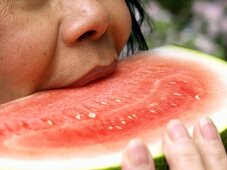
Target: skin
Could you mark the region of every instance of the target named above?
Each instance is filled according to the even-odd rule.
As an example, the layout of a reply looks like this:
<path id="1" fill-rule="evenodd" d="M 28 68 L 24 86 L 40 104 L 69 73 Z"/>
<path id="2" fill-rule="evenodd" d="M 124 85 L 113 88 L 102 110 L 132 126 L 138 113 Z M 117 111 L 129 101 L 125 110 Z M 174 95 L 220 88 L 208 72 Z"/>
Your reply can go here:
<path id="1" fill-rule="evenodd" d="M 192 138 L 183 124 L 178 120 L 172 120 L 168 123 L 165 131 L 163 137 L 163 152 L 165 156 L 169 166 L 170 170 L 209 170 L 226 170 L 227 166 L 227 156 L 223 145 L 220 137 L 216 128 L 211 119 L 207 118 L 202 118 L 196 124 L 193 133 Z M 150 153 L 148 149 L 141 139 L 133 139 L 128 145 L 123 154 L 122 163 L 122 170 L 155 170 L 154 162 Z"/>
<path id="2" fill-rule="evenodd" d="M 14 100 L 34 93 L 40 91 L 51 89 L 73 87 L 81 86 L 95 79 L 109 74 L 114 71 L 119 54 L 126 42 L 131 31 L 131 21 L 129 11 L 124 0 L 0 0 L 0 104 Z M 169 124 L 163 138 L 163 150 L 165 154 L 171 170 L 185 169 L 185 168 L 197 170 L 223 170 L 227 165 L 226 153 L 213 124 L 211 123 L 205 125 L 207 126 L 196 125 L 193 138 L 190 137 L 182 124 L 176 120 Z M 122 165 L 123 170 L 154 170 L 154 164 L 151 156 L 148 150 L 141 140 L 136 139 L 131 141 L 123 154 Z M 204 140 L 204 131 L 211 140 Z"/>
<path id="3" fill-rule="evenodd" d="M 116 66 L 116 61 L 120 52 L 127 41 L 131 30 L 131 21 L 129 12 L 127 7 L 125 1 L 121 0 L 108 1 L 104 0 L 31 0 L 1 0 L 0 5 L 0 99 L 0 103 L 7 102 L 40 91 L 71 86 L 73 87 L 80 86 L 92 80 L 113 72 Z M 116 12 L 116 8 L 122 12 Z"/>

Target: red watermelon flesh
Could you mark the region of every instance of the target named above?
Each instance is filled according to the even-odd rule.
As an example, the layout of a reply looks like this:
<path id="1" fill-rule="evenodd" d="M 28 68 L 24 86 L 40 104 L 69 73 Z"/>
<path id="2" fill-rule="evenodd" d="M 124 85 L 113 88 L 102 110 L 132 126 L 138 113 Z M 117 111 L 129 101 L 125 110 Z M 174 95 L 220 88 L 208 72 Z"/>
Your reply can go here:
<path id="1" fill-rule="evenodd" d="M 189 58 L 170 56 L 164 54 L 144 52 L 120 62 L 117 69 L 110 77 L 101 79 L 91 83 L 83 87 L 74 89 L 63 89 L 40 92 L 24 98 L 15 101 L 0 105 L 0 158 L 30 159 L 67 158 L 71 157 L 76 158 L 96 157 L 105 154 L 117 153 L 125 147 L 129 140 L 135 137 L 141 137 L 148 143 L 157 143 L 157 139 L 161 136 L 164 126 L 170 119 L 179 118 L 185 122 L 188 126 L 195 122 L 197 118 L 203 115 L 210 115 L 217 111 L 217 108 L 223 108 L 223 103 L 218 101 L 223 101 L 223 94 L 227 94 L 227 88 L 222 86 L 221 78 L 217 77 L 217 73 L 208 65 Z"/>

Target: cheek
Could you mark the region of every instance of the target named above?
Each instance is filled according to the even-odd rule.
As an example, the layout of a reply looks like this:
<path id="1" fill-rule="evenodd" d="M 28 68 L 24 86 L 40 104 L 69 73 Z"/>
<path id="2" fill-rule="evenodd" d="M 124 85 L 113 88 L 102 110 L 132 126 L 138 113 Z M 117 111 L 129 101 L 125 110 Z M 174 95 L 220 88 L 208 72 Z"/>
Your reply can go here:
<path id="1" fill-rule="evenodd" d="M 0 43 L 0 91 L 4 91 L 5 93 L 13 91 L 15 92 L 13 98 L 27 95 L 32 93 L 37 90 L 39 84 L 44 78 L 50 64 L 55 46 L 56 39 L 54 31 L 50 28 L 47 28 L 47 24 L 43 24 L 39 23 L 39 27 L 37 29 L 37 23 L 33 24 L 28 24 L 25 26 L 21 27 L 13 24 L 5 26 L 4 30 L 4 34 L 0 35 L 1 38 Z M 5 95 L 0 96 L 0 98 Z"/>
<path id="2" fill-rule="evenodd" d="M 130 35 L 131 31 L 131 26 L 132 26 L 130 13 L 128 8 L 125 2 L 121 0 L 120 4 L 118 4 L 116 8 L 111 8 L 113 16 L 112 19 L 112 34 L 117 51 L 119 54 L 126 43 Z M 117 9 L 119 10 L 116 10 Z"/>
<path id="3" fill-rule="evenodd" d="M 2 57 L 1 64 L 1 71 L 3 71 L 8 74 L 10 74 L 11 75 L 6 77 L 11 78 L 11 76 L 15 78 L 15 73 L 20 73 L 20 77 L 28 77 L 28 72 L 32 70 L 33 71 L 29 73 L 33 73 L 36 69 L 36 72 L 40 71 L 40 70 L 47 61 L 49 59 L 44 57 L 48 48 L 48 47 L 43 46 L 43 42 L 42 39 L 36 39 L 29 34 L 18 33 L 18 34 L 14 36 L 0 44 L 0 53 Z M 20 72 L 15 71 L 20 70 Z"/>

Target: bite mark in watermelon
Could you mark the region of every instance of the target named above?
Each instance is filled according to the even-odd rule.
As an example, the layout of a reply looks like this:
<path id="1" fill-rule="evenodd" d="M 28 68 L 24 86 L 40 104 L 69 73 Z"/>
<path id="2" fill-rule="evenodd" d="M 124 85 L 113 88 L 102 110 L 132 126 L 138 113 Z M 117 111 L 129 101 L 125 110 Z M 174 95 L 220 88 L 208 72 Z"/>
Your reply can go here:
<path id="1" fill-rule="evenodd" d="M 202 116 L 210 116 L 217 126 L 222 136 L 225 146 L 227 146 L 227 118 L 226 114 L 227 108 L 227 64 L 207 55 L 177 47 L 169 46 L 146 52 L 142 52 L 132 57 L 120 62 L 116 71 L 110 77 L 98 80 L 80 88 L 74 89 L 64 89 L 41 92 L 15 101 L 0 105 L 0 169 L 9 170 L 38 170 L 53 169 L 57 170 L 108 169 L 119 169 L 122 151 L 130 140 L 135 137 L 139 137 L 144 139 L 155 158 L 157 169 L 163 169 L 167 168 L 162 155 L 160 141 L 164 126 L 170 119 L 177 118 L 181 119 L 186 125 L 191 130 L 197 119 Z"/>

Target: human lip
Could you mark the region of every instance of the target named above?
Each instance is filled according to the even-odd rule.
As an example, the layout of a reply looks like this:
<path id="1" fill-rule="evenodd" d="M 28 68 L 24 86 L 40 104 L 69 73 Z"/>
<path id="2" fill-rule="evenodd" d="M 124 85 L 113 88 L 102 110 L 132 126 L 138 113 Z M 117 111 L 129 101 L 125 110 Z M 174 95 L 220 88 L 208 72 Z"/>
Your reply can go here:
<path id="1" fill-rule="evenodd" d="M 65 88 L 70 88 L 83 86 L 88 83 L 95 80 L 100 78 L 109 76 L 109 75 L 115 71 L 117 66 L 118 60 L 116 59 L 114 59 L 112 63 L 108 65 L 104 66 L 97 66 L 92 69 L 82 77 L 74 82 L 64 87 Z"/>

